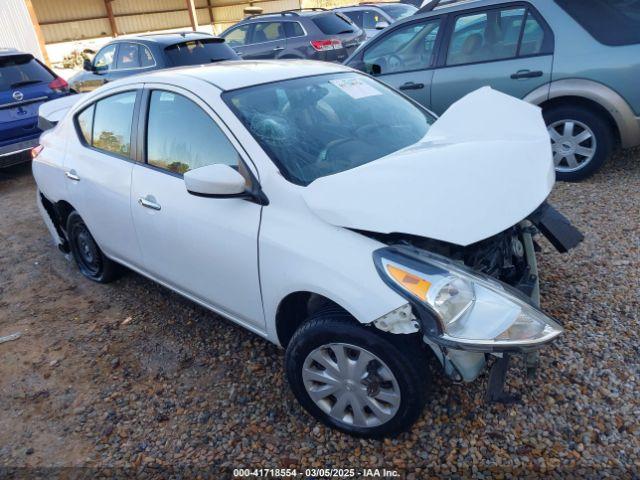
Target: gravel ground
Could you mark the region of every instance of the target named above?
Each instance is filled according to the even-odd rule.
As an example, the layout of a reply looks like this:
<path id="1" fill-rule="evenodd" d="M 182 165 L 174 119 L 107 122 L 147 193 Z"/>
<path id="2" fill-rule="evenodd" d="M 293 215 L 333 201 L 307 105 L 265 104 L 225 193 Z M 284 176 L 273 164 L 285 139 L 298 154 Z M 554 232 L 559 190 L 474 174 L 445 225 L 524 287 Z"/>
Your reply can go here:
<path id="1" fill-rule="evenodd" d="M 59 466 L 132 467 L 153 476 L 167 466 L 206 467 L 342 467 L 395 469 L 408 478 L 455 476 L 515 476 L 519 474 L 593 477 L 638 478 L 640 467 L 639 309 L 640 301 L 640 150 L 617 154 L 601 173 L 581 184 L 557 184 L 551 201 L 585 233 L 586 241 L 569 255 L 560 255 L 544 242 L 540 262 L 544 309 L 565 324 L 566 335 L 542 352 L 542 366 L 536 379 L 528 379 L 517 361 L 509 372 L 508 389 L 522 393 L 522 401 L 512 406 L 484 404 L 486 376 L 467 386 L 439 380 L 420 420 L 410 432 L 383 442 L 358 440 L 330 430 L 315 422 L 298 406 L 285 384 L 282 350 L 132 272 L 107 287 L 89 282 L 54 248 L 36 210 L 34 182 L 27 167 L 0 175 L 0 337 L 20 330 L 22 338 L 0 345 L 0 466 L 54 467 Z M 230 476 L 228 470 L 214 478 Z"/>

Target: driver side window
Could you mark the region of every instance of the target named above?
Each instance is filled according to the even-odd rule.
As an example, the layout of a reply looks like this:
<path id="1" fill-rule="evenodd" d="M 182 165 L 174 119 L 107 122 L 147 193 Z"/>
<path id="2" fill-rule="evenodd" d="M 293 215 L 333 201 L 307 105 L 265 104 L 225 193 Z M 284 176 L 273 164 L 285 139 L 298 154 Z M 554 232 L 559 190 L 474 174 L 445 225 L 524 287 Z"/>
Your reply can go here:
<path id="1" fill-rule="evenodd" d="M 427 22 L 415 23 L 396 29 L 385 36 L 364 52 L 363 60 L 365 73 L 377 75 L 424 69 L 431 67 L 434 62 L 435 43 L 441 22 L 438 18 Z"/>
<path id="2" fill-rule="evenodd" d="M 114 44 L 105 47 L 96 54 L 93 64 L 96 70 L 105 71 L 111 70 L 115 67 L 114 62 L 115 59 L 116 45 Z"/>

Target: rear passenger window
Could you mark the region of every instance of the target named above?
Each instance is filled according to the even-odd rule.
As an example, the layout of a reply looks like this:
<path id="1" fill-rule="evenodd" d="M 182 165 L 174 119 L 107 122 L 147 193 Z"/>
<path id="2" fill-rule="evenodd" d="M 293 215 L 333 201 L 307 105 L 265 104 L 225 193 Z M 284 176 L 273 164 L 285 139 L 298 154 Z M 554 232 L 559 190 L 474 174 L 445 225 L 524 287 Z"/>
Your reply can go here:
<path id="1" fill-rule="evenodd" d="M 457 18 L 447 54 L 447 65 L 457 65 L 498 60 L 516 57 L 518 49 L 519 38 L 526 11 L 523 7 L 505 10 L 494 10 L 484 13 L 461 16 Z"/>
<path id="2" fill-rule="evenodd" d="M 96 148 L 111 153 L 128 157 L 130 153 L 131 129 L 133 115 L 136 96 L 136 92 L 127 92 L 108 97 L 95 103 L 95 111 L 93 125 L 93 132 L 92 145 Z"/>
<path id="3" fill-rule="evenodd" d="M 139 50 L 138 45 L 134 44 L 122 43 L 119 47 L 117 58 L 117 69 L 125 69 L 138 68 L 140 67 L 139 54 Z"/>
<path id="4" fill-rule="evenodd" d="M 157 90 L 152 92 L 149 109 L 147 131 L 147 163 L 174 173 L 183 174 L 190 170 L 213 164 L 226 164 L 237 168 L 239 164 L 239 155 L 226 136 L 212 119 L 196 104 L 183 96 L 170 92 Z"/>
<path id="5" fill-rule="evenodd" d="M 82 111 L 77 117 L 77 124 L 83 139 L 87 145 L 91 145 L 92 140 L 93 117 L 95 108 L 93 104 L 91 106 Z"/>
<path id="6" fill-rule="evenodd" d="M 542 27 L 532 14 L 528 12 L 524 28 L 519 52 L 519 56 L 534 55 L 541 53 L 544 40 L 544 31 Z"/>

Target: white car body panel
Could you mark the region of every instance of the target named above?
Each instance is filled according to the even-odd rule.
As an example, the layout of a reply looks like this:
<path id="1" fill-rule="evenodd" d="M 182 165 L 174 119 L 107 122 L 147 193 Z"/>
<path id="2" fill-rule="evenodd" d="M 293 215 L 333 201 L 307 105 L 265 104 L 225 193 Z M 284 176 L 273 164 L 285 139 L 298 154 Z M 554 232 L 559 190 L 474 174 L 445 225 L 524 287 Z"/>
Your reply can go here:
<path id="1" fill-rule="evenodd" d="M 350 312 L 359 322 L 368 324 L 409 302 L 386 285 L 376 270 L 371 254 L 385 245 L 346 228 L 361 225 L 377 231 L 395 231 L 395 221 L 408 230 L 411 222 L 417 222 L 419 231 L 463 243 L 495 233 L 521 220 L 544 200 L 554 180 L 548 135 L 544 149 L 539 132 L 539 112 L 487 91 L 479 94 L 472 109 L 460 103 L 451 116 L 446 114 L 433 126 L 423 144 L 363 167 L 321 179 L 304 188 L 288 182 L 220 96 L 221 90 L 309 75 L 350 71 L 347 67 L 319 62 L 227 62 L 211 67 L 194 67 L 153 73 L 111 83 L 79 99 L 59 124 L 41 138 L 45 148 L 32 165 L 38 188 L 50 202 L 66 201 L 79 211 L 104 253 L 146 276 L 227 317 L 275 343 L 279 343 L 275 322 L 279 306 L 288 294 L 309 291 L 327 297 Z M 181 178 L 101 153 L 81 145 L 73 122 L 74 114 L 97 98 L 136 86 L 174 89 L 198 102 L 221 127 L 258 180 L 270 203 L 265 207 L 240 199 L 201 198 L 188 194 Z M 483 124 L 514 109 L 513 141 L 504 141 L 505 122 L 501 118 L 502 135 Z M 140 207 L 137 201 L 150 195 L 163 207 L 158 212 Z M 495 217 L 475 220 L 462 214 L 463 207 Z M 477 158 L 483 147 L 495 154 L 497 148 L 505 152 L 495 160 L 488 152 Z M 483 131 L 476 135 L 463 127 L 467 120 Z M 81 178 L 77 183 L 64 176 L 71 169 Z M 458 174 L 468 167 L 475 178 L 469 180 Z M 491 102 L 490 112 L 479 112 L 482 102 Z M 60 240 L 50 220 L 47 224 L 57 244 Z M 522 126 L 534 132 L 524 137 L 518 132 Z M 517 180 L 517 190 L 506 184 Z M 493 194 L 487 183 L 503 194 Z M 530 186 L 522 185 L 522 179 L 528 177 Z M 437 230 L 438 220 L 446 224 Z M 468 222 L 461 227 L 455 222 Z"/>
<path id="2" fill-rule="evenodd" d="M 350 170 L 315 180 L 303 194 L 310 208 L 326 221 L 337 226 L 382 233 L 405 233 L 466 246 L 501 232 L 528 216 L 547 198 L 555 182 L 555 173 L 549 137 L 539 108 L 486 87 L 470 94 L 457 102 L 435 122 L 421 142 L 381 159 Z"/>
<path id="3" fill-rule="evenodd" d="M 39 108 L 38 112 L 38 116 L 47 119 L 52 124 L 56 124 L 63 119 L 67 112 L 87 94 L 73 94 L 43 103 Z"/>

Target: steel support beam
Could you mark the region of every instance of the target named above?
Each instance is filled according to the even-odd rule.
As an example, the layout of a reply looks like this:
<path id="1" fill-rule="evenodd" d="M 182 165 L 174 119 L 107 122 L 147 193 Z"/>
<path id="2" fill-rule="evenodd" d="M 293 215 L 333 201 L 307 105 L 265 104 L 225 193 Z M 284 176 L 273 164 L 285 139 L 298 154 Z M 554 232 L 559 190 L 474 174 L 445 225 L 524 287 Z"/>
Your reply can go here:
<path id="1" fill-rule="evenodd" d="M 45 40 L 32 3 L 32 0 L 25 0 L 25 4 L 38 41 L 43 57 L 44 62 L 48 65 L 50 65 L 48 54 L 46 48 Z"/>
<path id="2" fill-rule="evenodd" d="M 119 33 L 118 32 L 116 21 L 113 12 L 112 6 L 111 4 L 113 0 L 104 0 L 104 2 L 109 22 L 113 37 L 117 37 Z"/>
<path id="3" fill-rule="evenodd" d="M 195 5 L 194 0 L 186 0 L 189 15 L 191 26 L 194 32 L 195 31 L 196 31 L 198 27 L 197 13 Z"/>

